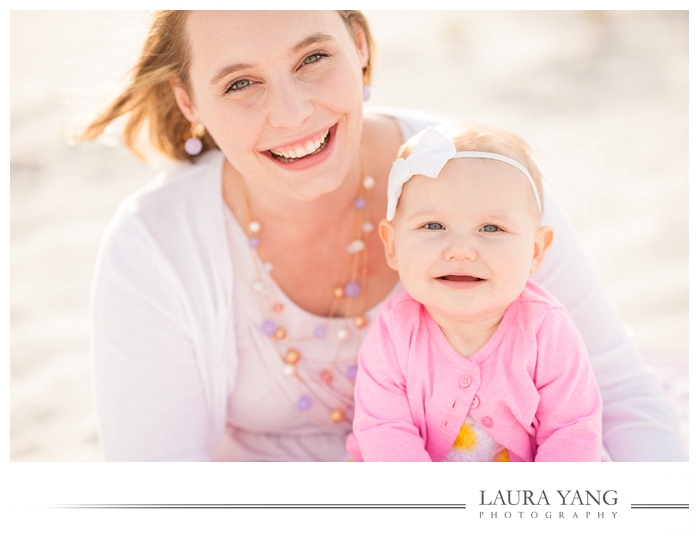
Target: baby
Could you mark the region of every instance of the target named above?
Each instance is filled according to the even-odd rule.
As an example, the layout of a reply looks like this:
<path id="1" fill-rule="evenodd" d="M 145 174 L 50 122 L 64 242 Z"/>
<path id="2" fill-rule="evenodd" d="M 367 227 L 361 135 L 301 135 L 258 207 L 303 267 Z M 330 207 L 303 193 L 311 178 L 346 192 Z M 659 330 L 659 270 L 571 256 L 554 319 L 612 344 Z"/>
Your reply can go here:
<path id="1" fill-rule="evenodd" d="M 397 271 L 405 290 L 385 303 L 360 351 L 355 390 L 354 434 L 348 438 L 347 449 L 354 460 L 377 461 L 601 461 L 601 400 L 583 343 L 567 311 L 551 295 L 527 278 L 539 269 L 553 238 L 553 228 L 541 225 L 542 207 L 541 176 L 527 144 L 517 136 L 500 129 L 471 124 L 456 124 L 427 129 L 403 145 L 389 176 L 387 217 L 378 228 L 389 266 Z"/>

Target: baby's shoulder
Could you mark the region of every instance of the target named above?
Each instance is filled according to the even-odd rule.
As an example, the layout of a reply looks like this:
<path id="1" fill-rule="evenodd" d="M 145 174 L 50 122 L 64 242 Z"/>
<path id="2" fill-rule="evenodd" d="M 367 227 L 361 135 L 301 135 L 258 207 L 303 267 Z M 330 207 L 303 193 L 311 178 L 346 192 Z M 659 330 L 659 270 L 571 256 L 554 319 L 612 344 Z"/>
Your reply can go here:
<path id="1" fill-rule="evenodd" d="M 422 321 L 422 314 L 425 313 L 424 308 L 420 303 L 414 300 L 404 289 L 384 302 L 379 313 L 379 321 L 385 324 L 388 329 L 394 333 L 402 333 L 414 331 L 419 328 Z"/>
<path id="2" fill-rule="evenodd" d="M 543 325 L 547 325 L 553 323 L 573 323 L 568 310 L 554 296 L 545 289 L 536 283 L 530 280 L 527 283 L 517 302 L 518 307 L 516 315 L 520 328 L 526 326 L 535 330 L 540 329 Z"/>

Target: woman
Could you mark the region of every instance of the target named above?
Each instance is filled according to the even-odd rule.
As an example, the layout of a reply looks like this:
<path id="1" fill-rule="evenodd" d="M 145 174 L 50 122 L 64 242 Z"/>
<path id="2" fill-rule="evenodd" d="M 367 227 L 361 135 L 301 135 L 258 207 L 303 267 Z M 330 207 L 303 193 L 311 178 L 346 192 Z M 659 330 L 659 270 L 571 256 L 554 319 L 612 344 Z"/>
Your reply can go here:
<path id="1" fill-rule="evenodd" d="M 344 444 L 352 419 L 352 388 L 357 348 L 383 301 L 401 288 L 395 273 L 387 267 L 374 227 L 385 214 L 387 175 L 400 143 L 437 120 L 406 111 L 364 114 L 362 104 L 371 75 L 372 41 L 367 22 L 360 12 L 293 12 L 157 12 L 130 83 L 119 98 L 86 131 L 83 138 L 95 138 L 117 117 L 127 115 L 123 139 L 135 152 L 141 127 L 146 123 L 151 144 L 170 158 L 186 161 L 124 202 L 105 236 L 98 259 L 92 302 L 93 342 L 100 435 L 107 460 L 345 460 Z M 585 340 L 604 401 L 604 442 L 612 460 L 681 460 L 682 448 L 674 414 L 595 281 L 559 208 L 548 198 L 543 222 L 554 226 L 557 240 L 536 280 L 566 304 Z"/>

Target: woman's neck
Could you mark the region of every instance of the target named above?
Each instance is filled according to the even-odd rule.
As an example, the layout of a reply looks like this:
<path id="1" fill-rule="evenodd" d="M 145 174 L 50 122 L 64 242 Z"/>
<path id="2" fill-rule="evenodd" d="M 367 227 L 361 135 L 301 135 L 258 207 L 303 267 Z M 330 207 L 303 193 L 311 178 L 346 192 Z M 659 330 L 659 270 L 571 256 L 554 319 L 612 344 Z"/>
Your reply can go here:
<path id="1" fill-rule="evenodd" d="M 242 226 L 247 225 L 249 213 L 270 231 L 281 231 L 285 234 L 303 239 L 305 235 L 318 234 L 318 230 L 337 232 L 339 227 L 345 223 L 345 219 L 352 215 L 354 201 L 359 190 L 361 171 L 360 160 L 356 160 L 358 165 L 349 172 L 336 190 L 312 200 L 302 200 L 291 198 L 271 190 L 264 185 L 251 181 L 247 181 L 226 161 L 224 166 L 223 181 L 224 199 Z"/>

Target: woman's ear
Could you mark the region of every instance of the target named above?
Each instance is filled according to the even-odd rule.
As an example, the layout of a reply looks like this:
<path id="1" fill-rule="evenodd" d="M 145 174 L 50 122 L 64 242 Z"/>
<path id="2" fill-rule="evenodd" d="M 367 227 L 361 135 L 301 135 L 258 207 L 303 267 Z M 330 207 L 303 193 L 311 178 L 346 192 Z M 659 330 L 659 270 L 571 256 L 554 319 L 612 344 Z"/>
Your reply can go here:
<path id="1" fill-rule="evenodd" d="M 355 40 L 362 69 L 366 69 L 369 63 L 369 48 L 366 34 L 363 27 L 358 22 L 353 22 L 352 25 L 354 32 Z"/>
<path id="2" fill-rule="evenodd" d="M 174 77 L 170 79 L 170 86 L 174 94 L 176 102 L 185 118 L 194 125 L 201 123 L 197 110 L 190 98 L 189 94 L 178 77 Z"/>
<path id="3" fill-rule="evenodd" d="M 553 240 L 554 234 L 553 228 L 550 226 L 540 226 L 535 237 L 534 250 L 532 264 L 530 271 L 532 274 L 538 271 L 543 263 L 544 258 L 547 250 L 550 246 Z"/>
<path id="4" fill-rule="evenodd" d="M 393 224 L 387 220 L 384 219 L 380 221 L 378 228 L 379 232 L 379 236 L 384 246 L 385 255 L 388 266 L 393 270 L 398 271 L 398 267 L 395 252 L 395 241 L 394 236 L 395 232 Z"/>

